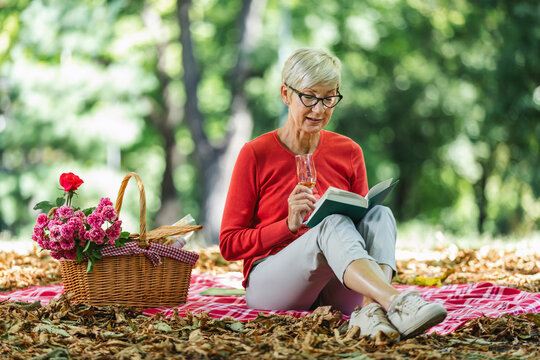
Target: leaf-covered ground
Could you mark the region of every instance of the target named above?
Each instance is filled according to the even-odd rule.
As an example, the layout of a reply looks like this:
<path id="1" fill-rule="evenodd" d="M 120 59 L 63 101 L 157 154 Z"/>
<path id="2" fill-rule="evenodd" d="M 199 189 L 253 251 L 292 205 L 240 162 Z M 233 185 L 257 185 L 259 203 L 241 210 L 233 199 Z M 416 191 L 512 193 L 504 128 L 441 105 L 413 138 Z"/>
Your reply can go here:
<path id="1" fill-rule="evenodd" d="M 481 318 L 469 322 L 450 335 L 443 336 L 435 335 L 409 339 L 396 344 L 388 344 L 382 339 L 371 340 L 358 337 L 357 331 L 348 331 L 339 314 L 333 313 L 326 308 L 320 308 L 311 315 L 300 319 L 289 316 L 265 315 L 244 324 L 230 319 L 218 320 L 209 318 L 205 313 L 190 314 L 186 317 L 174 316 L 168 320 L 156 315 L 150 318 L 132 309 L 121 307 L 105 307 L 71 306 L 67 298 L 59 298 L 42 308 L 38 303 L 31 304 L 7 302 L 0 302 L 0 358 L 17 359 L 89 358 L 94 359 L 159 359 L 163 358 L 212 359 L 232 358 L 237 359 L 436 359 L 540 359 L 540 314 L 505 316 L 497 319 Z M 437 252 L 407 253 L 416 260 L 405 259 L 399 260 L 399 276 L 394 282 L 405 284 L 449 284 L 488 281 L 533 292 L 540 292 L 540 256 L 534 253 L 501 251 L 484 248 L 477 251 L 450 248 Z M 33 285 L 46 285 L 60 282 L 60 271 L 56 262 L 43 253 L 22 256 L 14 253 L 0 252 L 0 287 L 3 292 Z M 202 256 L 193 272 L 221 273 L 241 270 L 241 264 L 223 261 L 215 247 L 198 251 Z"/>

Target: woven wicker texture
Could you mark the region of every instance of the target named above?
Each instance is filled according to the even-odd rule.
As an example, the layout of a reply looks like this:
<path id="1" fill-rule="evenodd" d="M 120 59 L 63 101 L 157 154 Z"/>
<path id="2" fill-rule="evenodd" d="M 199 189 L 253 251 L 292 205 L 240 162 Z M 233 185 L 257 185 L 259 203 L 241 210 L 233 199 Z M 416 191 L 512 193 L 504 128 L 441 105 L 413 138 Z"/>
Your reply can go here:
<path id="1" fill-rule="evenodd" d="M 155 267 L 145 255 L 108 256 L 96 261 L 92 272 L 86 274 L 87 264 L 86 260 L 80 264 L 76 261 L 64 260 L 60 261 L 65 294 L 73 294 L 70 299 L 73 304 L 83 303 L 90 305 L 124 305 L 139 308 L 169 307 L 186 302 L 191 276 L 192 265 L 187 263 L 166 257 L 162 257 L 162 263 Z M 163 243 L 168 236 L 179 235 L 192 231 L 200 230 L 203 226 L 167 226 L 158 228 L 149 232 L 146 231 L 146 204 L 144 188 L 142 181 L 136 173 L 128 173 L 122 181 L 115 206 L 116 210 L 120 215 L 124 193 L 130 177 L 136 179 L 139 190 L 140 204 L 140 234 L 132 234 L 131 238 L 137 241 L 141 248 L 147 248 L 150 242 Z"/>

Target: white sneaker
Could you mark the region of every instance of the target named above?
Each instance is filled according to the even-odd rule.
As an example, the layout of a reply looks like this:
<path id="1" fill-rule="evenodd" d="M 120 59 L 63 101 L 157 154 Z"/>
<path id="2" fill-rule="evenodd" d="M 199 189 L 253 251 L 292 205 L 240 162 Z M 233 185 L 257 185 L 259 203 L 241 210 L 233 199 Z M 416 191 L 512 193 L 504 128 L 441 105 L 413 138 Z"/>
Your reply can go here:
<path id="1" fill-rule="evenodd" d="M 349 329 L 355 325 L 359 327 L 361 336 L 368 336 L 373 338 L 381 332 L 392 341 L 399 341 L 400 334 L 396 328 L 390 323 L 382 306 L 377 303 L 371 303 L 363 307 L 355 309 L 351 315 L 349 323 Z"/>
<path id="2" fill-rule="evenodd" d="M 400 294 L 392 303 L 387 313 L 387 317 L 393 325 L 400 333 L 403 338 L 410 338 L 418 335 L 422 333 L 426 330 L 440 323 L 446 318 L 447 312 L 443 305 L 438 303 L 428 302 L 422 299 L 418 291 L 407 291 Z"/>

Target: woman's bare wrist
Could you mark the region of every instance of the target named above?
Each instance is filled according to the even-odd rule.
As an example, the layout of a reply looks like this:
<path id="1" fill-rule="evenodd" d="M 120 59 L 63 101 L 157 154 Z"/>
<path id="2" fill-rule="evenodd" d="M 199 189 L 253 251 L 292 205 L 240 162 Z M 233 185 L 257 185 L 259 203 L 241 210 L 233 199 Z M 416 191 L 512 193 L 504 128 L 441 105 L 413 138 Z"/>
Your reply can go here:
<path id="1" fill-rule="evenodd" d="M 286 222 L 288 228 L 291 233 L 296 233 L 298 230 L 298 228 L 294 230 L 291 227 L 289 223 L 289 219 L 287 219 Z"/>

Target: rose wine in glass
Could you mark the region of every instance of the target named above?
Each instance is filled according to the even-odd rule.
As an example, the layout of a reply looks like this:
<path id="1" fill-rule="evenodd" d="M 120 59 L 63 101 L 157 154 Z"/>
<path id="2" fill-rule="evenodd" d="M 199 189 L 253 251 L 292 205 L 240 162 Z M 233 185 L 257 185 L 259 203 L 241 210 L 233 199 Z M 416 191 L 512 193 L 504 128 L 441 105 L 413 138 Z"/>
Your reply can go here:
<path id="1" fill-rule="evenodd" d="M 297 175 L 299 185 L 303 185 L 311 189 L 315 186 L 316 180 L 316 172 L 312 154 L 304 154 L 300 155 L 296 155 Z"/>

